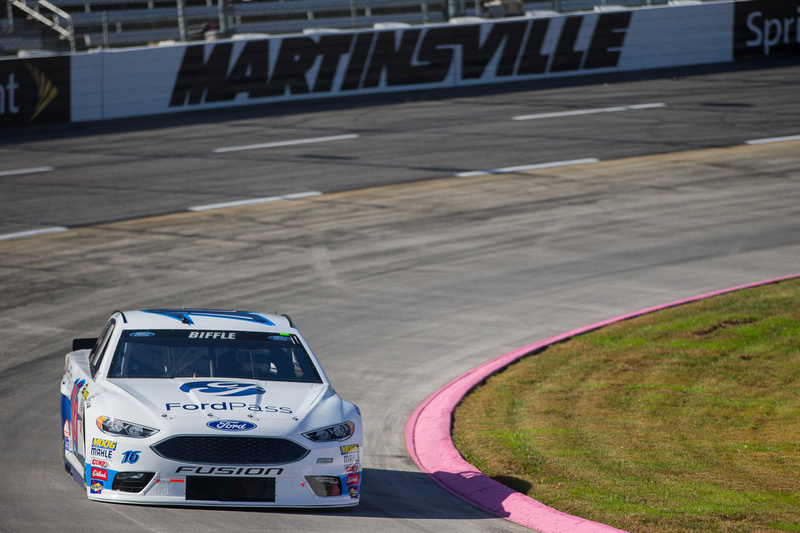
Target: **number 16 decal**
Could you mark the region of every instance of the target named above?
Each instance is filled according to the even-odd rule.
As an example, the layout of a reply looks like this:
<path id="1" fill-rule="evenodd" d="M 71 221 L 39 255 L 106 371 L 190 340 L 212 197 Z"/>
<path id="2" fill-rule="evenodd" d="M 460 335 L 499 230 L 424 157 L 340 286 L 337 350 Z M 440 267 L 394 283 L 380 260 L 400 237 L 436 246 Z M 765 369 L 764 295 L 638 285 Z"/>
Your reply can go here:
<path id="1" fill-rule="evenodd" d="M 122 463 L 128 463 L 132 464 L 137 462 L 139 460 L 139 456 L 140 452 L 138 451 L 125 451 L 122 455 Z"/>

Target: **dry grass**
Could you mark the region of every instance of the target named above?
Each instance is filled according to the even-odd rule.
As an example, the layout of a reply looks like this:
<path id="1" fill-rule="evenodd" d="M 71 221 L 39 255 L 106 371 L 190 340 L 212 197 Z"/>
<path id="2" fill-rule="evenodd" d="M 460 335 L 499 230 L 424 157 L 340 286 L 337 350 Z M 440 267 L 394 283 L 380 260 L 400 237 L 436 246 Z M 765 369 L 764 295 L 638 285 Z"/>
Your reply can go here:
<path id="1" fill-rule="evenodd" d="M 733 531 L 739 532 L 800 531 L 800 279 L 726 295 L 623 322 L 551 347 L 510 367 L 468 396 L 455 414 L 453 437 L 463 457 L 493 478 L 560 510 L 634 532 Z"/>

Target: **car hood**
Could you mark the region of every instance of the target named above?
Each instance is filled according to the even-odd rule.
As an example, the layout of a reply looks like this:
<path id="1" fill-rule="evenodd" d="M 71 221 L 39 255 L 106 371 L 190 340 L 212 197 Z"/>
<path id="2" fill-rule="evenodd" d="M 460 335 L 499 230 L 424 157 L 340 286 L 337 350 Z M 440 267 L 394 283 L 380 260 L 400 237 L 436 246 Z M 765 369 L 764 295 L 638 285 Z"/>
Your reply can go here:
<path id="1" fill-rule="evenodd" d="M 122 403 L 134 403 L 162 419 L 177 419 L 242 418 L 266 420 L 303 420 L 328 387 L 326 384 L 266 381 L 233 379 L 186 378 L 182 379 L 155 379 L 137 378 L 133 379 L 110 379 L 106 391 L 109 395 L 126 397 Z"/>

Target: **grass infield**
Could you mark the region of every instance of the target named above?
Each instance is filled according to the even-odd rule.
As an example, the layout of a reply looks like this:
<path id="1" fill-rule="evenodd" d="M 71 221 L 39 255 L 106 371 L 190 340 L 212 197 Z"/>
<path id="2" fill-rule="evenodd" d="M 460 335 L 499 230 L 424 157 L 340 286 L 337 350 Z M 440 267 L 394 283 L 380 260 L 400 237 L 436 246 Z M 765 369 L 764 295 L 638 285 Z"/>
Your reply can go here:
<path id="1" fill-rule="evenodd" d="M 624 321 L 572 339 L 525 358 L 490 379 L 466 397 L 454 414 L 453 441 L 463 457 L 490 477 L 559 510 L 633 532 L 741 532 L 800 531 L 800 280 L 792 280 L 723 295 Z"/>

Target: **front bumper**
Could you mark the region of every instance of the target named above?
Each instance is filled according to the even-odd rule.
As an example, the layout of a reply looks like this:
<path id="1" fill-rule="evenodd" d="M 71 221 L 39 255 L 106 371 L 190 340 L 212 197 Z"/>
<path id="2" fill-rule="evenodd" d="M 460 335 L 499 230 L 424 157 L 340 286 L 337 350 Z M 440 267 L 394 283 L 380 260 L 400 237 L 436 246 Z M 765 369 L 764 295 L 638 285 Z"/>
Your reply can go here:
<path id="1" fill-rule="evenodd" d="M 103 458 L 87 456 L 84 468 L 84 478 L 88 499 L 100 501 L 151 505 L 242 507 L 340 507 L 353 506 L 359 503 L 362 472 L 361 444 L 334 445 L 327 443 L 325 447 L 314 448 L 301 460 L 295 463 L 276 465 L 241 464 L 237 465 L 204 464 L 177 462 L 158 456 L 151 448 L 102 450 Z"/>
<path id="2" fill-rule="evenodd" d="M 279 477 L 193 476 L 167 475 L 157 472 L 152 475 L 141 491 L 135 492 L 107 489 L 102 481 L 93 478 L 87 482 L 87 494 L 90 499 L 99 501 L 153 505 L 241 507 L 342 507 L 359 505 L 361 472 L 335 476 L 328 475 L 303 477 L 283 476 Z M 336 486 L 340 488 L 326 495 L 325 491 Z M 259 468 L 248 467 L 252 472 Z M 119 474 L 112 471 L 110 477 Z M 349 477 L 352 484 L 346 485 Z M 321 484 L 317 479 L 325 480 Z"/>

